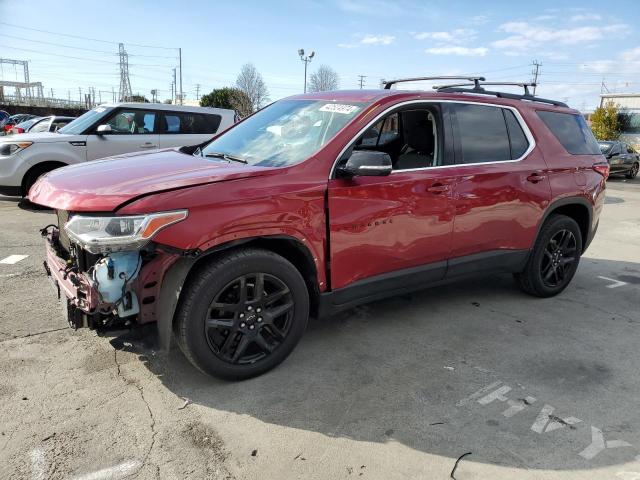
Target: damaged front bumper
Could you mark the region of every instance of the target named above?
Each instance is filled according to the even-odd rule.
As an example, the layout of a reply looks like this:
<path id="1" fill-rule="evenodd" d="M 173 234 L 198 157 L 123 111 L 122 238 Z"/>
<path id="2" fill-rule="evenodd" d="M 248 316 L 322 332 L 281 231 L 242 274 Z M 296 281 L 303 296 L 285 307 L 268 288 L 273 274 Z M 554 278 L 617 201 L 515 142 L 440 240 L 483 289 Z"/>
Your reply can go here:
<path id="1" fill-rule="evenodd" d="M 42 233 L 45 238 L 46 257 L 44 267 L 65 310 L 68 323 L 75 329 L 85 327 L 99 331 L 116 330 L 130 327 L 137 323 L 147 323 L 156 321 L 157 311 L 156 305 L 160 292 L 160 285 L 165 272 L 180 255 L 161 252 L 146 254 L 144 263 L 141 252 L 132 251 L 90 256 L 90 261 L 78 262 L 78 256 L 86 254 L 74 246 L 67 250 L 61 246 L 58 227 L 51 226 Z"/>

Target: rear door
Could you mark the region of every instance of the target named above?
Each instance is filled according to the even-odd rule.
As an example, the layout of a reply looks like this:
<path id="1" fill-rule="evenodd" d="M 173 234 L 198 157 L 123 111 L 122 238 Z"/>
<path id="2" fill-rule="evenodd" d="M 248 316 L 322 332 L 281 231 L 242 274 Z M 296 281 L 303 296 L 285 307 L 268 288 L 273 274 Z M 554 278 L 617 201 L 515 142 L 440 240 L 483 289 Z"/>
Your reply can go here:
<path id="1" fill-rule="evenodd" d="M 87 160 L 93 160 L 105 157 L 159 148 L 158 119 L 158 113 L 152 110 L 127 108 L 123 107 L 115 110 L 101 123 L 111 126 L 111 132 L 99 136 L 95 131 L 87 136 Z"/>
<path id="2" fill-rule="evenodd" d="M 503 263 L 507 268 L 525 258 L 534 237 L 539 219 L 550 198 L 550 185 L 545 173 L 546 165 L 541 153 L 534 149 L 534 139 L 517 109 L 497 105 L 455 102 L 448 104 L 454 130 L 456 165 L 453 169 L 458 177 L 453 195 L 455 207 L 455 222 L 453 232 L 451 259 L 448 268 L 448 275 L 462 274 L 488 266 L 497 268 Z"/>
<path id="3" fill-rule="evenodd" d="M 167 111 L 162 113 L 162 118 L 160 122 L 160 148 L 176 147 L 194 145 L 207 141 L 215 135 L 219 128 L 221 121 L 221 116 L 216 114 L 185 112 L 171 112 Z"/>

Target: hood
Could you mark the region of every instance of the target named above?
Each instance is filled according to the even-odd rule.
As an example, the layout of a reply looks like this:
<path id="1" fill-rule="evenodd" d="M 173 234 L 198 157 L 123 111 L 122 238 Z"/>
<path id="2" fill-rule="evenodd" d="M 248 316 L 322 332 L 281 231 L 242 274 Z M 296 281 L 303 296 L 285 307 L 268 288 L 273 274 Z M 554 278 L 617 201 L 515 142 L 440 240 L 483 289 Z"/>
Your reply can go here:
<path id="1" fill-rule="evenodd" d="M 59 133 L 42 132 L 40 133 L 30 133 L 14 134 L 0 137 L 0 142 L 11 141 L 30 141 L 36 143 L 68 142 L 71 141 L 82 141 L 86 140 L 87 135 L 71 135 Z"/>
<path id="2" fill-rule="evenodd" d="M 30 190 L 28 197 L 31 202 L 52 208 L 73 211 L 112 211 L 130 200 L 156 192 L 164 191 L 211 183 L 276 173 L 278 169 L 234 163 L 229 164 L 211 159 L 185 154 L 173 149 L 131 154 L 73 165 L 54 170 L 39 179 Z"/>

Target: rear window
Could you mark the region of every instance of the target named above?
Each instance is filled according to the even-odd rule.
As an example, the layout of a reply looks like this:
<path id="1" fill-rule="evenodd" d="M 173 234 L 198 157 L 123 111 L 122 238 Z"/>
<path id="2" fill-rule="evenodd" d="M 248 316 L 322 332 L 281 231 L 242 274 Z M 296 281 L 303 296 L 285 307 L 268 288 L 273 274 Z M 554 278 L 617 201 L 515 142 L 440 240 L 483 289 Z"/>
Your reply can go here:
<path id="1" fill-rule="evenodd" d="M 590 129 L 581 115 L 546 111 L 537 111 L 538 115 L 567 151 L 569 153 L 575 155 L 600 155 L 601 151 L 599 146 Z"/>
<path id="2" fill-rule="evenodd" d="M 185 113 L 172 113 L 165 114 L 165 133 L 174 134 L 212 134 L 216 133 L 221 121 L 221 116 L 213 114 Z"/>

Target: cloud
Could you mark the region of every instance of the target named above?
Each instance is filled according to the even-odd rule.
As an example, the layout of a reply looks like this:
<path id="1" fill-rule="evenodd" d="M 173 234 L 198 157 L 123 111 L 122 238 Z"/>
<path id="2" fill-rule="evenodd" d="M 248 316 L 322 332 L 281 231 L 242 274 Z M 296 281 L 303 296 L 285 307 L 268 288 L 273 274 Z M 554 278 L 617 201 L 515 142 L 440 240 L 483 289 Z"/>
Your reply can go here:
<path id="1" fill-rule="evenodd" d="M 542 45 L 552 43 L 556 45 L 583 45 L 603 38 L 614 31 L 618 35 L 627 35 L 631 30 L 628 25 L 620 24 L 601 26 L 589 26 L 561 29 L 542 27 L 526 22 L 509 22 L 501 25 L 498 30 L 512 35 L 494 42 L 492 46 L 499 49 L 510 50 L 512 54 L 516 54 L 539 47 Z"/>
<path id="2" fill-rule="evenodd" d="M 472 41 L 476 38 L 477 34 L 476 30 L 460 28 L 449 31 L 423 32 L 412 32 L 411 34 L 415 39 L 420 40 L 430 39 L 438 42 L 460 44 L 468 41 Z"/>
<path id="3" fill-rule="evenodd" d="M 484 47 L 473 47 L 451 46 L 443 46 L 439 47 L 435 47 L 424 50 L 429 54 L 438 55 L 446 55 L 467 56 L 471 56 L 480 57 L 484 56 L 489 52 L 488 48 Z"/>
<path id="4" fill-rule="evenodd" d="M 588 13 L 584 14 L 577 14 L 570 17 L 570 21 L 574 22 L 589 21 L 598 21 L 602 19 L 602 16 L 598 14 Z"/>
<path id="5" fill-rule="evenodd" d="M 361 37 L 360 43 L 364 45 L 388 45 L 394 42 L 395 37 L 391 35 L 376 35 L 368 34 Z"/>
<path id="6" fill-rule="evenodd" d="M 391 35 L 381 34 L 367 34 L 363 35 L 353 35 L 358 38 L 358 42 L 344 43 L 339 43 L 337 46 L 341 48 L 351 49 L 360 47 L 361 46 L 386 45 L 389 45 L 395 41 L 395 36 Z"/>
<path id="7" fill-rule="evenodd" d="M 346 12 L 362 15 L 382 16 L 389 15 L 398 15 L 403 13 L 403 11 L 397 2 L 385 0 L 337 0 L 336 4 L 339 9 Z"/>

